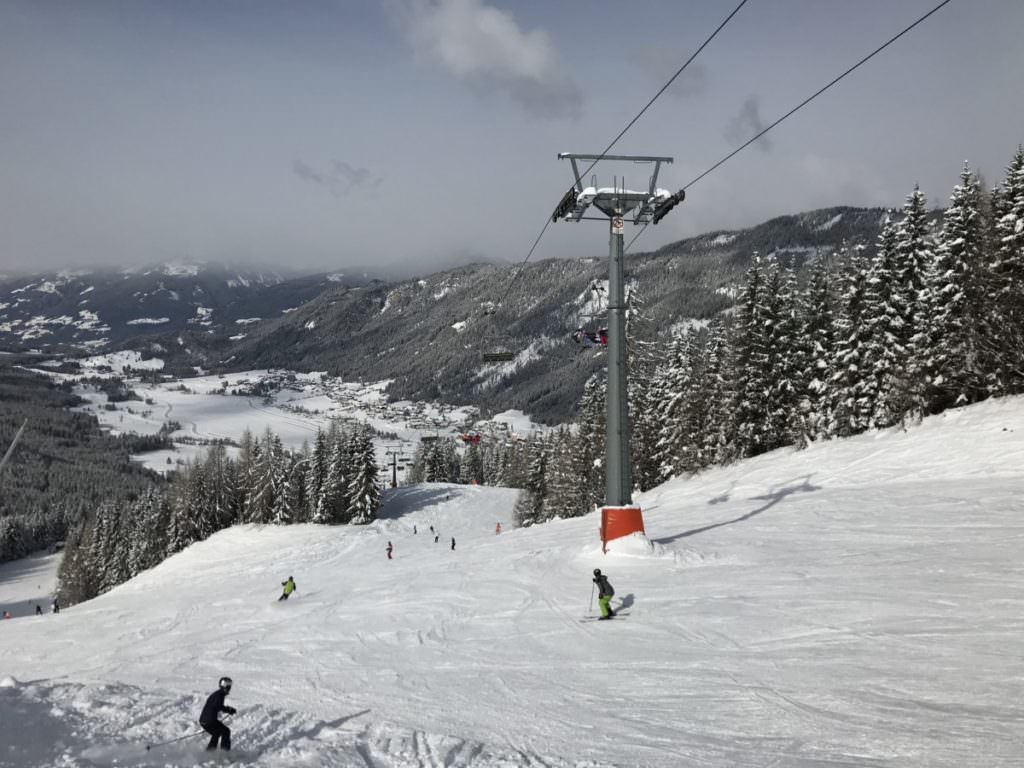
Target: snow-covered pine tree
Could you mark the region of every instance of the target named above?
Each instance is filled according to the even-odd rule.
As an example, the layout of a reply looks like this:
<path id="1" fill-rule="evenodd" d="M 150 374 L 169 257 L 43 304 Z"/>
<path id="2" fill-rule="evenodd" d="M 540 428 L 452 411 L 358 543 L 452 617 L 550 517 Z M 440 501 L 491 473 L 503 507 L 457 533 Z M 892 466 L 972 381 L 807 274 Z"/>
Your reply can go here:
<path id="1" fill-rule="evenodd" d="M 332 435 L 330 440 L 327 473 L 321 488 L 319 500 L 313 519 L 315 523 L 338 524 L 349 522 L 347 491 L 348 477 L 347 479 L 348 460 L 345 436 L 340 430 L 332 430 Z"/>
<path id="2" fill-rule="evenodd" d="M 781 272 L 774 310 L 777 320 L 771 340 L 770 366 L 777 372 L 772 392 L 774 416 L 772 420 L 775 431 L 780 435 L 777 445 L 796 445 L 801 448 L 805 447 L 810 438 L 807 407 L 807 385 L 806 370 L 811 351 L 808 338 L 804 335 L 803 320 L 806 314 L 803 304 L 803 296 L 798 287 L 795 266 L 791 261 Z"/>
<path id="3" fill-rule="evenodd" d="M 524 489 L 517 497 L 513 512 L 516 525 L 520 527 L 526 527 L 541 521 L 547 492 L 546 479 L 546 469 L 548 453 L 548 442 L 542 437 L 538 436 L 528 441 L 528 454 L 530 458 L 530 465 L 527 479 Z"/>
<path id="4" fill-rule="evenodd" d="M 1004 181 L 994 198 L 993 244 L 995 249 L 992 267 L 997 295 L 998 328 L 1000 333 L 997 343 L 1002 352 L 998 369 L 993 378 L 992 389 L 1001 394 L 1024 392 L 1024 147 L 1019 147 L 1007 170 Z"/>
<path id="5" fill-rule="evenodd" d="M 450 467 L 446 453 L 441 444 L 445 440 L 439 439 L 431 440 L 424 453 L 424 481 L 433 483 L 450 482 Z"/>
<path id="6" fill-rule="evenodd" d="M 362 423 L 354 429 L 350 443 L 351 447 L 348 489 L 348 498 L 350 519 L 353 524 L 367 524 L 375 520 L 380 505 L 381 497 L 378 481 L 378 468 L 370 428 Z"/>
<path id="7" fill-rule="evenodd" d="M 729 333 L 725 323 L 720 319 L 715 319 L 709 326 L 703 367 L 696 395 L 705 409 L 703 424 L 699 437 L 700 464 L 702 468 L 718 463 L 724 463 L 730 460 L 729 442 L 732 426 L 732 405 L 734 401 L 733 378 L 730 367 Z"/>
<path id="8" fill-rule="evenodd" d="M 655 453 L 659 426 L 654 406 L 662 400 L 655 391 L 655 375 L 661 361 L 664 357 L 663 345 L 658 342 L 655 325 L 646 307 L 646 301 L 640 286 L 632 282 L 627 284 L 626 297 L 627 308 L 625 328 L 627 350 L 628 390 L 627 394 L 631 444 L 630 449 L 633 485 L 641 490 L 646 490 L 659 483 Z"/>
<path id="9" fill-rule="evenodd" d="M 459 480 L 459 474 L 460 462 L 455 438 L 447 438 L 439 442 L 439 448 L 441 455 L 441 459 L 445 475 L 443 482 L 457 483 Z"/>
<path id="10" fill-rule="evenodd" d="M 836 334 L 834 359 L 830 366 L 833 372 L 829 387 L 831 425 L 828 430 L 832 436 L 845 437 L 861 433 L 870 427 L 876 394 L 870 369 L 869 347 L 873 326 L 871 321 L 869 299 L 871 268 L 863 246 L 854 246 L 843 271 L 839 302 L 839 311 L 835 321 Z M 883 244 L 887 237 L 883 229 Z"/>
<path id="11" fill-rule="evenodd" d="M 248 521 L 249 515 L 247 504 L 249 497 L 249 490 L 253 481 L 254 466 L 258 452 L 258 444 L 250 430 L 246 428 L 243 432 L 240 441 L 238 455 L 235 464 L 235 497 L 232 506 L 235 512 L 234 519 L 240 522 Z"/>
<path id="12" fill-rule="evenodd" d="M 577 438 L 570 430 L 563 427 L 558 430 L 551 442 L 551 452 L 548 458 L 546 477 L 546 493 L 542 516 L 542 522 L 555 518 L 568 518 L 580 516 L 591 510 L 588 504 L 590 494 L 585 483 L 585 473 L 581 471 Z"/>
<path id="13" fill-rule="evenodd" d="M 278 473 L 281 456 L 275 445 L 275 436 L 267 426 L 262 437 L 258 440 L 252 466 L 246 504 L 247 516 L 245 522 L 261 524 L 271 523 L 275 500 L 275 477 Z"/>
<path id="14" fill-rule="evenodd" d="M 94 575 L 98 595 L 110 590 L 127 578 L 127 565 L 120 542 L 127 538 L 127 531 L 123 529 L 123 517 L 121 503 L 108 501 L 100 504 L 96 512 L 96 520 L 94 528 L 94 535 L 88 555 Z"/>
<path id="15" fill-rule="evenodd" d="M 773 315 L 773 297 L 769 294 L 768 285 L 774 282 L 778 268 L 774 258 L 769 258 L 764 263 L 756 253 L 747 272 L 745 287 L 741 298 L 736 331 L 733 342 L 737 380 L 735 394 L 735 446 L 736 458 L 758 455 L 771 447 L 776 438 L 771 432 L 770 415 L 773 373 L 768 366 L 770 341 L 776 321 Z"/>
<path id="16" fill-rule="evenodd" d="M 459 481 L 464 484 L 483 484 L 484 480 L 483 460 L 482 453 L 478 445 L 474 443 L 470 443 L 462 455 L 460 460 Z"/>
<path id="17" fill-rule="evenodd" d="M 299 485 L 293 477 L 296 460 L 292 454 L 285 451 L 279 437 L 275 434 L 273 445 L 274 459 L 272 473 L 273 501 L 270 511 L 270 522 L 277 525 L 285 525 L 295 522 L 299 514 L 297 505 L 300 498 Z"/>
<path id="18" fill-rule="evenodd" d="M 288 481 L 286 487 L 287 504 L 292 511 L 292 522 L 297 523 L 308 522 L 310 518 L 309 506 L 306 497 L 306 480 L 307 468 L 311 459 L 311 452 L 308 445 L 304 443 L 302 451 L 298 454 L 288 453 Z"/>
<path id="19" fill-rule="evenodd" d="M 655 448 L 655 458 L 658 468 L 658 483 L 675 476 L 698 469 L 698 436 L 694 430 L 694 409 L 705 406 L 694 402 L 697 374 L 695 370 L 696 340 L 694 334 L 687 332 L 676 335 L 671 345 L 666 365 L 659 369 L 656 382 L 652 388 L 664 398 L 655 406 L 659 428 Z"/>
<path id="20" fill-rule="evenodd" d="M 425 476 L 426 453 L 427 452 L 426 445 L 422 442 L 418 442 L 414 450 L 412 459 L 406 474 L 406 482 L 410 484 L 417 484 L 425 482 Z"/>
<path id="21" fill-rule="evenodd" d="M 57 595 L 63 604 L 73 604 L 90 599 L 97 594 L 94 575 L 88 557 L 91 539 L 94 529 L 91 518 L 83 518 L 81 522 L 69 529 L 67 533 L 64 554 L 59 567 Z M 12 522 L 7 518 L 1 518 L 0 523 L 0 530 Z"/>
<path id="22" fill-rule="evenodd" d="M 133 576 L 158 564 L 164 559 L 168 548 L 167 539 L 170 516 L 170 510 L 166 494 L 156 489 L 148 489 L 136 503 L 133 518 L 134 532 L 131 538 L 131 551 L 129 561 L 129 574 Z"/>
<path id="23" fill-rule="evenodd" d="M 594 375 L 585 384 L 579 407 L 576 462 L 580 473 L 579 482 L 585 486 L 585 506 L 589 508 L 600 502 L 604 497 L 606 446 L 606 381 L 602 376 Z M 522 475 L 522 483 L 517 483 L 517 488 L 525 484 L 529 468 L 527 457 L 523 456 L 524 471 Z"/>
<path id="24" fill-rule="evenodd" d="M 323 523 L 327 521 L 318 518 L 318 511 L 322 505 L 322 487 L 327 475 L 329 459 L 327 437 L 322 430 L 318 430 L 304 477 L 305 489 L 306 512 L 305 519 L 314 522 Z"/>
<path id="25" fill-rule="evenodd" d="M 886 427 L 901 422 L 909 413 L 921 413 L 923 385 L 910 365 L 913 346 L 923 343 L 918 335 L 927 331 L 929 302 L 926 290 L 927 275 L 933 267 L 934 249 L 929 230 L 925 196 L 916 185 L 903 207 L 903 217 L 896 227 L 890 274 L 886 276 L 878 275 L 872 283 L 876 307 L 874 314 L 876 325 L 873 335 L 872 370 L 879 396 L 875 403 L 872 427 Z"/>
<path id="26" fill-rule="evenodd" d="M 224 444 L 214 444 L 209 447 L 204 464 L 204 473 L 210 495 L 210 499 L 207 505 L 214 530 L 220 530 L 233 524 L 237 519 L 237 496 L 235 466 L 227 454 Z"/>
<path id="27" fill-rule="evenodd" d="M 813 267 L 801 302 L 800 336 L 804 347 L 803 370 L 801 376 L 805 386 L 801 410 L 808 440 L 825 439 L 831 436 L 829 426 L 831 422 L 829 384 L 833 375 L 835 332 L 833 309 L 834 303 L 831 290 L 831 271 L 829 261 L 820 255 Z"/>
<path id="28" fill-rule="evenodd" d="M 930 323 L 914 348 L 913 368 L 919 372 L 926 388 L 924 410 L 934 414 L 951 407 L 978 401 L 985 396 L 984 354 L 981 333 L 989 326 L 987 298 L 982 283 L 984 235 L 981 213 L 981 184 L 965 163 L 958 185 L 953 190 L 950 207 L 944 213 L 942 231 L 936 251 L 937 258 L 928 289 Z"/>
<path id="29" fill-rule="evenodd" d="M 864 312 L 871 328 L 864 349 L 864 366 L 860 374 L 864 404 L 871 409 L 867 427 L 888 427 L 900 420 L 905 404 L 905 379 L 909 357 L 908 338 L 904 335 L 905 311 L 903 304 L 909 294 L 899 285 L 898 244 L 900 225 L 890 221 L 883 227 L 876 252 L 870 267 Z"/>
<path id="30" fill-rule="evenodd" d="M 167 547 L 166 556 L 172 555 L 184 549 L 198 539 L 195 522 L 191 514 L 189 492 L 189 473 L 192 466 L 187 462 L 173 477 L 168 491 L 169 509 L 169 516 L 167 534 Z"/>

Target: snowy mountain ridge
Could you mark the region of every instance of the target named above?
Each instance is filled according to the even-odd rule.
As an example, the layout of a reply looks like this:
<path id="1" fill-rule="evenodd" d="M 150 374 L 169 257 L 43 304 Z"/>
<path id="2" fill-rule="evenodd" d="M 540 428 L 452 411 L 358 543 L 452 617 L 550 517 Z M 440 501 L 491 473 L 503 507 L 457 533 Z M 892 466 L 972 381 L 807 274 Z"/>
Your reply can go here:
<path id="1" fill-rule="evenodd" d="M 33 349 L 75 355 L 130 349 L 164 359 L 168 371 L 184 376 L 198 368 L 218 372 L 263 368 L 322 370 L 360 381 L 393 380 L 391 395 L 402 399 L 441 400 L 499 411 L 514 408 L 532 413 L 548 424 L 568 419 L 585 382 L 605 362 L 580 355 L 569 336 L 580 324 L 595 328 L 605 323 L 607 258 L 551 259 L 520 265 L 473 264 L 406 280 L 375 280 L 350 272 L 298 277 L 206 265 L 160 265 L 121 271 L 68 271 L 0 282 L 0 349 Z M 880 209 L 830 208 L 775 219 L 741 231 L 711 233 L 670 244 L 655 252 L 629 255 L 629 285 L 638 288 L 653 328 L 662 339 L 674 328 L 729 310 L 753 252 L 772 254 L 801 265 L 836 251 L 844 242 L 874 244 L 884 212 Z M 481 352 L 513 351 L 514 361 L 495 368 L 481 365 Z"/>
<path id="2" fill-rule="evenodd" d="M 1005 398 L 947 412 L 917 425 L 780 451 L 668 483 L 638 497 L 653 547 L 646 555 L 631 541 L 600 551 L 596 515 L 509 531 L 514 490 L 448 485 L 407 486 L 388 493 L 380 520 L 366 527 L 236 527 L 219 533 L 97 599 L 53 615 L 4 621 L 0 658 L 3 758 L 18 766 L 209 765 L 198 737 L 146 753 L 145 745 L 189 735 L 202 701 L 221 674 L 234 677 L 236 766 L 682 766 L 1015 766 L 1020 756 L 1024 661 L 1015 649 L 1024 625 L 1024 572 L 1018 555 L 1024 529 L 1019 513 L 1024 436 L 1024 398 Z M 617 620 L 589 623 L 592 568 L 601 567 L 616 589 Z M 279 582 L 294 574 L 299 590 L 288 602 L 277 602 Z"/>

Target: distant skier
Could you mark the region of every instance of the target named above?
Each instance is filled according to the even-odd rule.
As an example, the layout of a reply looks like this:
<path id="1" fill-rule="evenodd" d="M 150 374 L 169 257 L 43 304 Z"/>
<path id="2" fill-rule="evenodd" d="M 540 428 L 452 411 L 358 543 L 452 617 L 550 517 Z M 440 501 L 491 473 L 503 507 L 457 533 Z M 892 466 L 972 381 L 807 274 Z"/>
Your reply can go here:
<path id="1" fill-rule="evenodd" d="M 12 616 L 9 611 L 5 610 L 2 612 L 3 619 L 10 619 L 13 617 Z"/>
<path id="2" fill-rule="evenodd" d="M 439 533 L 440 532 L 436 533 L 434 539 L 434 543 L 438 543 L 439 541 Z"/>
<path id="3" fill-rule="evenodd" d="M 386 547 L 387 559 L 392 560 L 393 545 L 389 540 Z"/>
<path id="4" fill-rule="evenodd" d="M 597 585 L 598 593 L 598 601 L 601 613 L 600 620 L 605 620 L 614 617 L 615 613 L 610 607 L 610 602 L 614 594 L 614 590 L 608 581 L 607 576 L 603 575 L 600 569 L 594 569 L 593 573 L 594 575 L 593 582 Z"/>
<path id="5" fill-rule="evenodd" d="M 289 576 L 287 580 L 281 583 L 283 588 L 283 592 L 278 601 L 282 601 L 287 600 L 292 593 L 297 589 L 296 585 L 292 576 Z"/>
<path id="6" fill-rule="evenodd" d="M 414 535 L 418 534 L 417 533 L 417 527 L 414 523 L 413 530 Z"/>
<path id="7" fill-rule="evenodd" d="M 429 529 L 431 533 L 434 533 L 434 526 L 432 525 L 430 525 Z"/>
<path id="8" fill-rule="evenodd" d="M 216 749 L 219 745 L 221 750 L 230 750 L 230 729 L 218 719 L 219 713 L 224 712 L 231 715 L 236 713 L 235 708 L 224 705 L 224 699 L 231 692 L 232 680 L 228 677 L 221 677 L 218 683 L 218 689 L 211 694 L 206 701 L 199 719 L 199 723 L 206 732 L 211 734 L 211 738 L 207 746 L 208 751 Z"/>
<path id="9" fill-rule="evenodd" d="M 43 611 L 40 605 L 38 603 L 35 608 L 35 615 L 43 615 Z"/>
<path id="10" fill-rule="evenodd" d="M 500 535 L 502 531 L 502 527 L 500 522 L 499 521 L 496 525 L 495 533 L 496 535 Z"/>
<path id="11" fill-rule="evenodd" d="M 52 603 L 52 613 L 56 614 L 60 612 L 60 608 L 58 600 L 55 598 Z"/>
<path id="12" fill-rule="evenodd" d="M 456 547 L 456 541 L 454 537 L 452 537 L 451 540 L 451 550 L 454 551 Z"/>

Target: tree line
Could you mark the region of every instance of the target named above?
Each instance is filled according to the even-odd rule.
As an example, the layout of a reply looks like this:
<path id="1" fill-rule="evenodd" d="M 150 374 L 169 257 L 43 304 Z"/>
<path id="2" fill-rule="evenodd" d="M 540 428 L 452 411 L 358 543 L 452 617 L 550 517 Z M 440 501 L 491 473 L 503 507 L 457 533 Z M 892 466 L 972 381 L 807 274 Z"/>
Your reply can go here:
<path id="1" fill-rule="evenodd" d="M 104 500 L 131 500 L 152 487 L 162 485 L 162 477 L 131 461 L 131 454 L 168 445 L 166 438 L 127 435 L 115 437 L 103 432 L 94 416 L 71 409 L 84 403 L 66 383 L 55 383 L 45 376 L 19 366 L 35 364 L 35 359 L 18 355 L 0 356 L 0 457 L 5 453 L 23 422 L 25 430 L 6 467 L 0 473 L 0 562 L 16 559 L 57 544 Z"/>
<path id="2" fill-rule="evenodd" d="M 69 605 L 103 593 L 174 554 L 226 527 L 243 523 L 283 525 L 306 522 L 329 524 L 366 524 L 375 519 L 381 501 L 371 429 L 366 425 L 343 426 L 334 422 L 326 432 L 319 431 L 312 445 L 295 452 L 287 450 L 269 428 L 258 438 L 247 431 L 242 437 L 237 458 L 230 457 L 224 444 L 211 446 L 205 455 L 174 473 L 166 489 L 151 488 L 132 501 L 106 500 L 70 532 L 59 574 L 61 601 Z"/>
<path id="3" fill-rule="evenodd" d="M 753 256 L 734 313 L 720 315 L 705 328 L 687 330 L 668 342 L 650 341 L 640 295 L 633 290 L 628 321 L 633 477 L 636 488 L 644 491 L 670 478 L 774 450 L 898 425 L 992 397 L 1024 392 L 1024 149 L 1018 149 L 1000 186 L 985 191 L 977 174 L 965 166 L 937 229 L 931 226 L 924 194 L 916 187 L 899 213 L 891 211 L 872 253 L 864 244 L 849 244 L 831 257 L 818 259 L 802 272 L 772 257 Z M 473 445 L 459 457 L 452 441 L 439 441 L 418 452 L 409 479 L 483 483 L 523 488 L 514 512 L 520 525 L 586 514 L 604 499 L 605 385 L 596 377 L 587 382 L 575 424 L 513 444 Z"/>

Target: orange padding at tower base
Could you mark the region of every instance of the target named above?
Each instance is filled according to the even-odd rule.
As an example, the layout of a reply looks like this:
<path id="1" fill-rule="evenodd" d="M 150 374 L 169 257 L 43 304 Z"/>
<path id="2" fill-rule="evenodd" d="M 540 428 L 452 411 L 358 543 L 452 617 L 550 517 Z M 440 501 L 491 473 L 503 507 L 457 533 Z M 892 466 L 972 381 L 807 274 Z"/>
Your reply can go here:
<path id="1" fill-rule="evenodd" d="M 602 543 L 605 544 L 609 541 L 637 532 L 645 533 L 642 513 L 639 507 L 633 506 L 629 507 L 602 507 L 601 534 Z"/>

